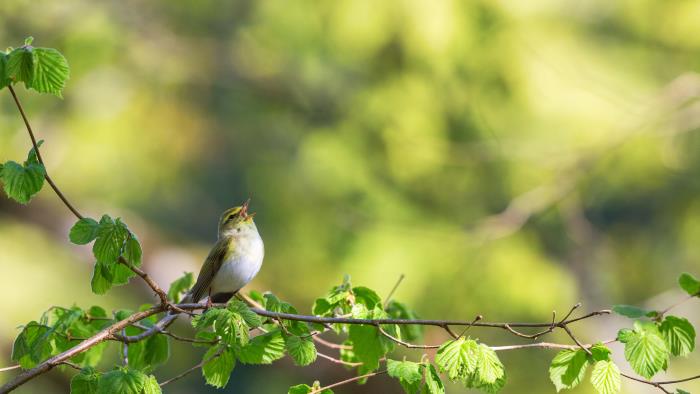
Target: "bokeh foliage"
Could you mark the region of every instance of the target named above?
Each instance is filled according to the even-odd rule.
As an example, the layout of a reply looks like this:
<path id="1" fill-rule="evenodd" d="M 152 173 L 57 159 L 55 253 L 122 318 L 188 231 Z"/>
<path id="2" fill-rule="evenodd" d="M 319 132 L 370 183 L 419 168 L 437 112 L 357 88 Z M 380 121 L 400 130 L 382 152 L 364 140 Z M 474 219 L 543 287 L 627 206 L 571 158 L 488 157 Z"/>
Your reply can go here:
<path id="1" fill-rule="evenodd" d="M 309 308 L 315 295 L 349 272 L 356 283 L 388 291 L 401 272 L 408 276 L 397 293 L 426 317 L 466 317 L 481 313 L 490 320 L 546 320 L 552 309 L 563 311 L 578 300 L 590 308 L 625 302 L 639 304 L 672 286 L 679 271 L 698 271 L 700 254 L 700 144 L 697 109 L 700 5 L 694 1 L 547 2 L 371 1 L 299 2 L 130 1 L 118 2 L 9 0 L 0 3 L 0 41 L 20 42 L 30 33 L 45 46 L 60 48 L 71 63 L 71 79 L 62 101 L 28 95 L 24 100 L 42 137 L 48 141 L 47 168 L 77 202 L 98 212 L 120 210 L 144 235 L 144 266 L 171 280 L 179 276 L 161 256 L 174 248 L 195 271 L 213 237 L 218 213 L 251 195 L 267 250 L 265 265 L 253 287 L 270 290 Z M 85 283 L 91 268 L 87 256 L 68 257 L 64 246 L 69 224 L 52 196 L 39 194 L 37 207 L 24 209 L 6 200 L 0 201 L 0 263 L 18 271 L 0 293 L 8 298 L 38 284 L 28 300 L 36 304 L 61 283 Z M 0 100 L 0 158 L 21 157 L 29 147 L 8 96 Z M 533 212 L 521 229 L 516 221 L 484 221 L 530 190 L 539 192 L 516 207 Z M 543 370 L 551 356 L 532 353 L 504 356 L 504 362 L 526 359 Z M 51 304 L 27 311 L 7 306 L 7 322 L 28 320 Z M 71 285 L 67 305 L 90 292 Z M 3 346 L 8 347 L 15 331 L 2 323 Z M 590 326 L 591 338 L 612 333 L 604 326 Z M 538 391 L 549 385 L 545 377 L 531 383 Z M 54 263 L 57 272 L 32 279 Z M 509 380 L 522 381 L 528 373 L 514 371 Z M 17 225 L 17 218 L 30 218 L 36 226 Z M 22 248 L 28 238 L 42 248 Z M 269 393 L 283 387 L 270 383 Z"/>

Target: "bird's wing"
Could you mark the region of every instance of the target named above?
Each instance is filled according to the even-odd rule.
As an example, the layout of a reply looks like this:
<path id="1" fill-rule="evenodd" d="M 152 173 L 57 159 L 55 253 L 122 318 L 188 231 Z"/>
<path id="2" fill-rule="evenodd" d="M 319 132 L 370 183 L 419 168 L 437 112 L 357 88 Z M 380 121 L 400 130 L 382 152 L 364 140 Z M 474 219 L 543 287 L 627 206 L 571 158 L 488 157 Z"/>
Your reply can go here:
<path id="1" fill-rule="evenodd" d="M 207 257 L 202 267 L 198 276 L 197 281 L 190 291 L 192 302 L 198 302 L 207 295 L 209 288 L 211 285 L 214 277 L 218 272 L 228 253 L 231 245 L 229 244 L 234 241 L 225 237 L 218 240 Z"/>

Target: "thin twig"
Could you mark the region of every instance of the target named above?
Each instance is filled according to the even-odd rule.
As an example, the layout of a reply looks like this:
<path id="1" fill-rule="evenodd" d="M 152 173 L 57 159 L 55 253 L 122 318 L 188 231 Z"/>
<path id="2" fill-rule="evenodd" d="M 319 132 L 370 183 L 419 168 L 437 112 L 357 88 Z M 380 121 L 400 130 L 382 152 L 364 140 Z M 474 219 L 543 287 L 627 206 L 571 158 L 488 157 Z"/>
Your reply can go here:
<path id="1" fill-rule="evenodd" d="M 12 370 L 21 368 L 21 366 L 19 365 L 14 365 L 12 366 L 0 368 L 0 372 L 4 372 Z"/>
<path id="2" fill-rule="evenodd" d="M 381 334 L 393 341 L 405 347 L 410 348 L 430 349 L 439 348 L 441 345 L 418 345 L 409 343 L 401 340 L 393 336 L 384 330 L 380 325 L 375 326 Z"/>
<path id="3" fill-rule="evenodd" d="M 316 394 L 320 393 L 324 390 L 329 389 L 350 383 L 367 378 L 382 374 L 387 373 L 387 370 L 379 371 L 358 376 L 348 379 L 326 386 L 317 389 L 310 392 L 309 394 Z"/>
<path id="4" fill-rule="evenodd" d="M 322 338 L 317 336 L 316 335 L 313 339 L 313 340 L 318 343 L 329 348 L 336 349 L 347 350 L 351 350 L 352 346 L 333 343 Z"/>
<path id="5" fill-rule="evenodd" d="M 334 363 L 339 364 L 350 367 L 355 367 L 360 366 L 364 363 L 358 362 L 349 362 L 338 359 L 335 358 L 319 352 L 316 352 L 318 356 Z"/>
<path id="6" fill-rule="evenodd" d="M 383 306 L 385 310 L 386 309 L 389 303 L 391 298 L 405 277 L 405 275 L 401 274 L 394 286 L 389 293 L 386 298 Z"/>
<path id="7" fill-rule="evenodd" d="M 219 357 L 225 348 L 223 346 L 219 351 L 210 357 L 202 361 L 196 365 L 173 377 L 163 382 L 159 383 L 161 387 L 178 380 L 182 378 L 192 372 L 200 368 L 209 362 L 217 357 Z"/>

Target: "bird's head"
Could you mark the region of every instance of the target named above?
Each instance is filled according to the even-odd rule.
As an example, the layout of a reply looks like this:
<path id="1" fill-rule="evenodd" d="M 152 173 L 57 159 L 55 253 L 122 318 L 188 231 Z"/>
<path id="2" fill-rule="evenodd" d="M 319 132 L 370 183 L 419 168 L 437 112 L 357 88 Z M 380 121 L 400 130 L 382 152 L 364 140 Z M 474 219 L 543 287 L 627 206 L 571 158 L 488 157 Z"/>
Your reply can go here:
<path id="1" fill-rule="evenodd" d="M 243 205 L 234 207 L 227 210 L 222 214 L 219 223 L 219 237 L 226 235 L 242 235 L 251 230 L 257 231 L 253 219 L 256 213 L 249 213 L 248 210 L 250 199 L 248 199 Z"/>

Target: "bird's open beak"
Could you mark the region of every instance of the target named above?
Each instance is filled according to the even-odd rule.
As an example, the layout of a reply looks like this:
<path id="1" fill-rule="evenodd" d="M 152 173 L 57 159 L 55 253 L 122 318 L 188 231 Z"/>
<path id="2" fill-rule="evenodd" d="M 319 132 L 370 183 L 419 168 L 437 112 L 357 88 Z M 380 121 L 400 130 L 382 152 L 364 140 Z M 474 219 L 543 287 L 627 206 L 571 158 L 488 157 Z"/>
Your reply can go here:
<path id="1" fill-rule="evenodd" d="M 253 215 L 248 215 L 248 213 L 247 213 L 250 201 L 250 198 L 247 199 L 242 206 L 241 210 L 240 211 L 240 215 L 244 218 L 248 218 L 246 217 L 251 216 Z"/>

